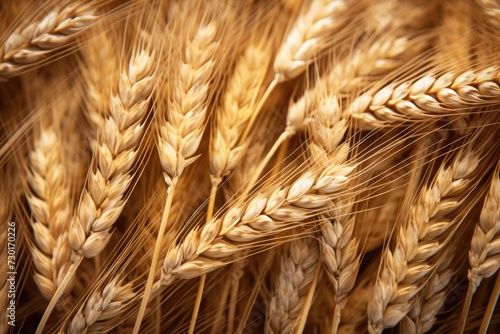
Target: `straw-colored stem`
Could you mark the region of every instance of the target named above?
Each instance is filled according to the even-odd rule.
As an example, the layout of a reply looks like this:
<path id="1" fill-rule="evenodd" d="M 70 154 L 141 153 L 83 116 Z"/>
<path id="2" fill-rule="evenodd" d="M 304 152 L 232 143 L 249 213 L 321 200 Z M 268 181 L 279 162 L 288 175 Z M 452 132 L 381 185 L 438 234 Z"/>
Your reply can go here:
<path id="1" fill-rule="evenodd" d="M 332 327 L 331 332 L 333 334 L 337 333 L 341 318 L 341 313 L 342 309 L 340 305 L 336 303 L 335 306 L 334 310 Z"/>
<path id="2" fill-rule="evenodd" d="M 189 330 L 189 334 L 193 334 L 199 310 L 202 298 L 205 283 L 206 279 L 206 275 L 203 275 L 200 279 L 197 295 L 192 315 Z M 220 182 L 212 184 L 210 196 L 207 210 L 207 214 L 206 221 L 210 221 L 213 216 L 213 214 L 218 186 Z"/>
<path id="3" fill-rule="evenodd" d="M 295 130 L 291 128 L 287 128 L 280 136 L 276 141 L 263 160 L 259 163 L 259 167 L 256 170 L 251 180 L 247 183 L 246 188 L 246 192 L 247 194 L 259 178 L 262 172 L 269 162 L 278 149 L 281 145 L 283 143 L 289 138 L 295 134 Z M 246 196 L 242 196 L 243 198 Z"/>
<path id="4" fill-rule="evenodd" d="M 478 334 L 486 334 L 489 327 L 490 321 L 493 315 L 500 293 L 500 274 L 497 274 L 497 276 L 495 284 L 485 312 L 483 318 Z"/>
<path id="5" fill-rule="evenodd" d="M 259 103 L 256 107 L 248 123 L 243 134 L 240 138 L 240 143 L 244 143 L 250 132 L 257 118 L 259 113 L 267 99 L 270 95 L 279 82 L 278 81 L 276 76 L 275 78 L 269 85 L 261 99 L 260 99 Z"/>
<path id="6" fill-rule="evenodd" d="M 234 325 L 234 320 L 236 312 L 237 296 L 237 295 L 239 288 L 239 279 L 237 279 L 232 282 L 231 287 L 230 293 L 229 308 L 228 314 L 227 329 L 227 333 L 233 333 Z"/>
<path id="7" fill-rule="evenodd" d="M 44 328 L 50 316 L 58 301 L 62 295 L 69 283 L 70 283 L 83 259 L 83 256 L 77 256 L 73 260 L 63 280 L 57 289 L 54 295 L 46 309 L 40 321 L 35 334 L 42 334 Z"/>
<path id="8" fill-rule="evenodd" d="M 465 328 L 467 318 L 472 300 L 474 293 L 476 289 L 473 282 L 469 282 L 466 298 L 463 307 L 459 325 L 458 329 L 458 333 L 463 333 Z"/>
<path id="9" fill-rule="evenodd" d="M 296 333 L 303 333 L 306 323 L 309 312 L 311 307 L 317 284 L 321 267 L 319 264 L 316 264 L 316 269 L 313 280 L 312 280 L 310 288 L 300 315 L 299 318 L 299 322 Z"/>
<path id="10" fill-rule="evenodd" d="M 205 284 L 206 279 L 206 275 L 202 275 L 200 278 L 197 295 L 194 308 L 193 311 L 189 328 L 189 334 L 193 334 L 194 332 L 196 322 L 200 306 Z"/>
<path id="11" fill-rule="evenodd" d="M 148 300 L 151 294 L 154 280 L 155 273 L 159 255 L 168 221 L 171 206 L 174 195 L 175 189 L 175 184 L 169 186 L 167 193 L 168 193 L 164 210 L 161 223 L 156 242 L 151 265 L 143 297 L 138 314 L 134 327 L 133 332 L 135 334 L 139 333 L 140 327 L 145 313 Z"/>

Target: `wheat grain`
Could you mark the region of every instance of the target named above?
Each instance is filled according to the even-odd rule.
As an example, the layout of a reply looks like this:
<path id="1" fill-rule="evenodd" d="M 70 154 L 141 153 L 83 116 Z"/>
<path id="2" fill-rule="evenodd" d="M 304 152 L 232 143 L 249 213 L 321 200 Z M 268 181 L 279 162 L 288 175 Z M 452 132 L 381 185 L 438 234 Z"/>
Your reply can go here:
<path id="1" fill-rule="evenodd" d="M 410 310 L 412 300 L 422 286 L 424 279 L 432 269 L 431 259 L 447 244 L 444 233 L 456 222 L 449 217 L 451 212 L 458 208 L 463 200 L 464 193 L 471 184 L 481 168 L 480 164 L 483 146 L 475 147 L 477 137 L 460 148 L 449 167 L 445 163 L 441 165 L 432 182 L 421 189 L 411 209 L 408 223 L 400 229 L 397 244 L 393 251 L 388 249 L 383 260 L 383 265 L 375 286 L 374 297 L 368 308 L 368 329 L 370 333 L 380 333 L 385 328 L 394 327 Z"/>
<path id="2" fill-rule="evenodd" d="M 73 40 L 76 34 L 88 27 L 97 20 L 98 16 L 95 15 L 95 4 L 84 1 L 78 1 L 73 3 L 68 3 L 62 6 L 57 6 L 45 16 L 27 25 L 12 32 L 9 36 L 2 44 L 0 51 L 0 78 L 9 78 L 21 74 L 29 68 L 38 64 L 45 59 L 54 54 Z"/>
<path id="3" fill-rule="evenodd" d="M 280 259 L 279 270 L 274 280 L 274 285 L 273 294 L 269 304 L 267 317 L 269 320 L 266 324 L 266 333 L 292 333 L 298 325 L 298 321 L 303 307 L 318 264 L 318 251 L 316 241 L 309 239 L 301 239 L 292 242 L 286 252 Z"/>

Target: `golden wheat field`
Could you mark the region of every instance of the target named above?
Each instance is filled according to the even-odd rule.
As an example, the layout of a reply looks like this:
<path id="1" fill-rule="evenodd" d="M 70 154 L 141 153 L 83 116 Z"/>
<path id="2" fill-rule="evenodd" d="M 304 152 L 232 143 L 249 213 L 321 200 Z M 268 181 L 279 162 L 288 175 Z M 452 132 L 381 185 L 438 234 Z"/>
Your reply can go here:
<path id="1" fill-rule="evenodd" d="M 372 333 L 495 333 L 500 330 L 500 307 L 495 307 L 500 293 L 500 47 L 500 0 L 483 0 L 1 0 L 0 9 L 0 333 Z"/>

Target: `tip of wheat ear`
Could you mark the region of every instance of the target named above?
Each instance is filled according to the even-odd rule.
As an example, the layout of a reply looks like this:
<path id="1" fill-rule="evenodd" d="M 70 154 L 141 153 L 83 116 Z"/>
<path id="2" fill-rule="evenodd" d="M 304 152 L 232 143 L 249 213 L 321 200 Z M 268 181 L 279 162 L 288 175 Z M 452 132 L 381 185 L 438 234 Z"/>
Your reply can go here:
<path id="1" fill-rule="evenodd" d="M 71 41 L 77 33 L 88 27 L 98 19 L 92 6 L 85 2 L 81 1 L 65 6 L 61 6 L 57 7 L 40 20 L 32 23 L 21 29 L 14 31 L 7 39 L 0 50 L 0 78 L 9 78 L 20 74 L 32 65 L 36 64 L 52 55 Z"/>

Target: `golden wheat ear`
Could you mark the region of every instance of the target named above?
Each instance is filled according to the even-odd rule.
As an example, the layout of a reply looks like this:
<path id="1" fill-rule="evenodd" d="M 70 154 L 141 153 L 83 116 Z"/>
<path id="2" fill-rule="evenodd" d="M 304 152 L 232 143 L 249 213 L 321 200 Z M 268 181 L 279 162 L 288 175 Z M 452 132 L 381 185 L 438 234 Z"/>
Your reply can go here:
<path id="1" fill-rule="evenodd" d="M 483 279 L 493 276 L 500 269 L 500 262 L 496 254 L 498 254 L 498 246 L 496 246 L 500 237 L 499 233 L 500 229 L 500 181 L 499 177 L 500 171 L 500 161 L 494 172 L 489 191 L 484 202 L 479 221 L 472 236 L 471 247 L 469 253 L 469 258 L 470 268 L 468 272 L 468 276 L 469 284 L 460 324 L 460 331 L 464 330 L 470 305 L 473 295 Z M 488 323 L 491 316 L 491 309 L 490 306 L 485 318 Z M 495 293 L 498 298 L 499 289 L 496 289 L 490 298 L 495 301 Z M 481 328 L 485 329 L 482 324 Z"/>
<path id="2" fill-rule="evenodd" d="M 68 234 L 68 238 L 72 251 L 69 270 L 46 310 L 39 325 L 37 332 L 41 332 L 52 310 L 65 288 L 76 272 L 83 258 L 91 258 L 97 256 L 109 242 L 113 225 L 122 211 L 127 199 L 140 155 L 139 149 L 147 126 L 146 121 L 150 106 L 153 88 L 153 78 L 156 72 L 150 34 L 146 33 L 138 33 L 138 37 L 132 49 L 130 59 L 123 65 L 122 74 L 115 90 L 109 101 L 110 105 L 109 115 L 100 119 L 103 123 L 98 126 L 103 133 L 99 133 L 94 146 L 94 160 L 90 168 L 88 178 L 72 220 Z"/>

